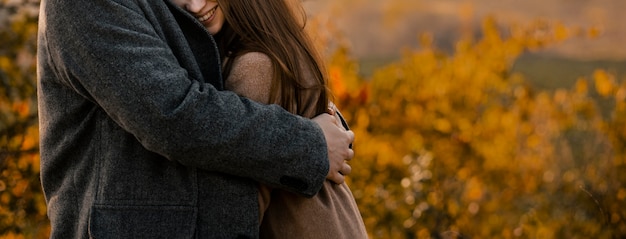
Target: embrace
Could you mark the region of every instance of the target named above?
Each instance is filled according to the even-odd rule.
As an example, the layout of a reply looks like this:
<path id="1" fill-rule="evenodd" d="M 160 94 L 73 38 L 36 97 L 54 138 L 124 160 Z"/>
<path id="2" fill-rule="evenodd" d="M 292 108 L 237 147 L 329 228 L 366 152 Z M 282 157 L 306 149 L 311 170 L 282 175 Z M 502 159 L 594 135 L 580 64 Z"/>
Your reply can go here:
<path id="1" fill-rule="evenodd" d="M 50 238 L 368 238 L 352 193 L 343 180 L 353 170 L 348 163 L 355 155 L 351 147 L 354 137 L 332 101 L 324 66 L 303 27 L 297 0 L 42 0 L 38 36 L 38 94 L 40 126 L 41 179 L 52 227 Z"/>

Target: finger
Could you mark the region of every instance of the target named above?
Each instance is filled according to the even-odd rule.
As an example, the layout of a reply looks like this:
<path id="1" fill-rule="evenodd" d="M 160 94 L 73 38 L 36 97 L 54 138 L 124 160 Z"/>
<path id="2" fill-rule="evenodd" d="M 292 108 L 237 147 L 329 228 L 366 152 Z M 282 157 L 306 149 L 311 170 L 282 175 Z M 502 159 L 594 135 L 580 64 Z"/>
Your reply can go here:
<path id="1" fill-rule="evenodd" d="M 335 114 L 337 110 L 337 109 L 333 102 L 329 102 L 327 112 L 328 110 L 328 113 L 332 115 L 337 115 Z"/>
<path id="2" fill-rule="evenodd" d="M 348 145 L 349 145 L 348 147 L 349 149 L 353 149 L 353 146 L 355 138 L 354 132 L 350 130 L 347 131 L 348 137 L 348 141 L 349 139 Z M 352 153 L 352 156 L 348 155 L 350 160 L 354 155 L 354 153 Z"/>
<path id="3" fill-rule="evenodd" d="M 333 173 L 329 179 L 330 180 L 335 183 L 337 184 L 341 184 L 345 181 L 345 177 L 339 172 L 333 172 Z"/>
<path id="4" fill-rule="evenodd" d="M 344 160 L 349 161 L 354 157 L 354 154 L 355 156 L 354 150 L 350 149 L 348 149 L 347 154 L 347 158 Z"/>
<path id="5" fill-rule="evenodd" d="M 355 139 L 355 135 L 353 131 L 352 130 L 348 130 L 346 131 L 347 133 L 351 144 L 352 143 L 353 143 Z"/>
<path id="6" fill-rule="evenodd" d="M 327 113 L 331 115 L 337 115 L 335 113 L 335 109 L 331 107 L 328 107 L 327 109 Z"/>
<path id="7" fill-rule="evenodd" d="M 351 166 L 349 164 L 345 163 L 344 164 L 342 168 L 342 170 L 340 170 L 340 173 L 345 176 L 350 174 L 352 170 Z"/>

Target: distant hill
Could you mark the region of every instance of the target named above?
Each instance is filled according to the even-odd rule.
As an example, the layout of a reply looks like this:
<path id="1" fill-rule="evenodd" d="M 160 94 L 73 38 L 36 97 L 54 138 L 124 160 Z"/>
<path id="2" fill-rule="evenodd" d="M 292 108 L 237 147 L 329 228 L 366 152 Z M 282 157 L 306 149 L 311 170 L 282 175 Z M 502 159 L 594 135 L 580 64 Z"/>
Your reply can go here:
<path id="1" fill-rule="evenodd" d="M 553 90 L 557 88 L 571 88 L 579 77 L 585 77 L 590 79 L 593 73 L 597 69 L 602 69 L 613 74 L 620 80 L 626 80 L 626 60 L 579 60 L 568 58 L 549 56 L 527 55 L 519 58 L 514 65 L 513 71 L 521 73 L 536 87 L 540 89 Z"/>
<path id="2" fill-rule="evenodd" d="M 542 19 L 553 22 L 561 22 L 567 26 L 585 28 L 596 27 L 602 31 L 600 37 L 593 39 L 573 39 L 547 50 L 549 53 L 567 58 L 584 59 L 626 59 L 626 47 L 622 47 L 626 39 L 626 16 L 623 12 L 626 7 L 626 1 L 622 0 L 506 0 L 379 0 L 308 0 L 303 2 L 306 11 L 311 15 L 320 16 L 335 25 L 346 37 L 355 56 L 361 58 L 386 58 L 397 56 L 403 47 L 412 47 L 416 45 L 418 34 L 428 32 L 433 34 L 438 45 L 443 48 L 450 47 L 463 32 L 472 31 L 479 28 L 481 20 L 490 15 L 495 17 L 502 25 L 524 24 L 536 19 Z"/>
<path id="3" fill-rule="evenodd" d="M 626 81 L 626 60 L 584 60 L 555 56 L 536 54 L 528 54 L 522 56 L 516 60 L 511 70 L 517 73 L 521 73 L 530 84 L 540 90 L 546 90 L 550 91 L 559 88 L 572 88 L 578 78 L 583 77 L 591 79 L 593 72 L 597 69 L 602 69 L 614 75 L 620 80 Z M 374 70 L 392 62 L 398 58 L 366 58 L 359 61 L 359 73 L 366 78 L 370 77 Z"/>

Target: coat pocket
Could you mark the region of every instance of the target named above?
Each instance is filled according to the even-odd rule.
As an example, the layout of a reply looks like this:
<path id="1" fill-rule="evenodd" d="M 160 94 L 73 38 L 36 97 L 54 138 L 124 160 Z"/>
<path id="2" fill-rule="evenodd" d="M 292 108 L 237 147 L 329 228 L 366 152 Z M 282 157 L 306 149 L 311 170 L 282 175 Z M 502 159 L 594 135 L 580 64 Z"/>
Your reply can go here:
<path id="1" fill-rule="evenodd" d="M 193 238 L 196 226 L 196 220 L 197 210 L 191 206 L 140 206 L 100 205 L 94 205 L 90 214 L 89 229 L 90 238 L 98 239 L 117 238 Z"/>

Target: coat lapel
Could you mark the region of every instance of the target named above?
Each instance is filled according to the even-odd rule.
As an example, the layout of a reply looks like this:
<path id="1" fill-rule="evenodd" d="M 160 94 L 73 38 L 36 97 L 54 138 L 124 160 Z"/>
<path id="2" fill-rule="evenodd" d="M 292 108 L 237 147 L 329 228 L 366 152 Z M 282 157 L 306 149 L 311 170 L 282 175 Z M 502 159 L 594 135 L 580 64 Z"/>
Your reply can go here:
<path id="1" fill-rule="evenodd" d="M 208 32 L 195 18 L 185 11 L 168 0 L 165 0 L 182 31 L 184 36 L 188 42 L 195 59 L 199 67 L 203 77 L 206 82 L 212 84 L 217 90 L 224 90 L 224 85 L 221 73 L 221 64 L 217 46 L 213 37 Z"/>

